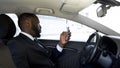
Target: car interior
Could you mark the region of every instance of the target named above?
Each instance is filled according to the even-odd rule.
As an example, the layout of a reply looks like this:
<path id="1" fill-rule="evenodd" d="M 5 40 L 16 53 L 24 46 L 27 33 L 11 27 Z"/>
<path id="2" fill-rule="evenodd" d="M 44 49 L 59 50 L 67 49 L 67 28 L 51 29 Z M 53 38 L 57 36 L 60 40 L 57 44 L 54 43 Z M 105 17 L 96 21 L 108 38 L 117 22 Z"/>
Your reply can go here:
<path id="1" fill-rule="evenodd" d="M 9 15 L 7 14 L 13 13 L 17 16 L 18 16 L 22 13 L 27 13 L 25 12 L 32 13 L 33 13 L 39 16 L 40 15 L 51 16 L 55 17 L 64 18 L 64 19 L 74 21 L 92 28 L 95 30 L 92 34 L 91 32 L 90 34 L 86 41 L 69 41 L 66 45 L 63 50 L 63 55 L 58 59 L 57 68 L 119 68 L 120 66 L 120 33 L 117 32 L 101 24 L 96 21 L 89 18 L 78 13 L 93 4 L 101 4 L 96 11 L 96 15 L 101 18 L 107 16 L 107 11 L 112 8 L 120 6 L 120 1 L 116 0 L 48 0 L 50 1 L 46 0 L 0 0 L 0 68 L 16 68 L 11 56 L 10 52 L 6 44 L 11 38 L 15 37 L 15 32 L 17 32 L 17 27 L 13 19 L 11 19 L 15 17 L 9 17 Z M 55 45 L 60 41 L 57 39 L 43 39 L 39 38 L 39 41 L 47 47 L 50 48 L 55 48 Z M 81 38 L 80 34 L 77 38 Z M 52 26 L 55 27 L 57 26 Z"/>

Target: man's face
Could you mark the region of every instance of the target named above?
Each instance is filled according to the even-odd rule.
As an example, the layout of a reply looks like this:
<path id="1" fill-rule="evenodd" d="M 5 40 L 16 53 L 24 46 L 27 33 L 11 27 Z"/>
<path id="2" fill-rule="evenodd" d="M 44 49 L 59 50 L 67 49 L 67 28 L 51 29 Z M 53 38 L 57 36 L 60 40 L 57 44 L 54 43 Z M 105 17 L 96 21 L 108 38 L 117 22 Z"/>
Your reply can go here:
<path id="1" fill-rule="evenodd" d="M 32 32 L 32 36 L 35 37 L 40 37 L 41 30 L 41 26 L 40 26 L 38 18 L 34 18 L 32 22 L 32 27 L 31 28 Z"/>

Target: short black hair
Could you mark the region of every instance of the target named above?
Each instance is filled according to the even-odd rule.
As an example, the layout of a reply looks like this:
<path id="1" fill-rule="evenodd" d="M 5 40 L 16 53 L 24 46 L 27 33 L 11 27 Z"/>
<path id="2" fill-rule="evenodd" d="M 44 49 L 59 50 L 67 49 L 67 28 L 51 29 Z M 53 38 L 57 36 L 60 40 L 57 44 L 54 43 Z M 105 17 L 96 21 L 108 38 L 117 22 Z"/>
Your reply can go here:
<path id="1" fill-rule="evenodd" d="M 18 24 L 21 30 L 23 30 L 22 26 L 24 25 L 26 19 L 31 18 L 37 17 L 36 16 L 36 15 L 32 13 L 22 13 L 18 18 Z"/>

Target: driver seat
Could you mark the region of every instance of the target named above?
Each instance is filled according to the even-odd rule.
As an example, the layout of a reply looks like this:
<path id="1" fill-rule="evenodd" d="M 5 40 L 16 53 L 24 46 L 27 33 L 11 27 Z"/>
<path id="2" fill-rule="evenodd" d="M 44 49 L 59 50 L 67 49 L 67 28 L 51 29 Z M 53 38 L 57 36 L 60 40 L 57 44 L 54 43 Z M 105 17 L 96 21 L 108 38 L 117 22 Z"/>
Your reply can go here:
<path id="1" fill-rule="evenodd" d="M 16 68 L 14 63 L 13 62 L 9 49 L 6 45 L 7 41 L 11 39 L 15 33 L 16 31 L 16 29 L 14 23 L 10 17 L 4 14 L 0 14 L 0 68 Z"/>

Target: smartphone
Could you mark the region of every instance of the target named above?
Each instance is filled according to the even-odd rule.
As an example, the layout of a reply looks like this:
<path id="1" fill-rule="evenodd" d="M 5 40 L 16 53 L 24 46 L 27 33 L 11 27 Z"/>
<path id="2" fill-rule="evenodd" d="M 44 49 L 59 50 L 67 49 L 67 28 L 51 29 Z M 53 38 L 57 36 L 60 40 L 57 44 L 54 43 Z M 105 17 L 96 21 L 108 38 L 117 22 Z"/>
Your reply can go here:
<path id="1" fill-rule="evenodd" d="M 71 33 L 69 27 L 67 27 L 68 37 L 67 35 L 66 40 L 70 40 L 69 39 Z"/>

